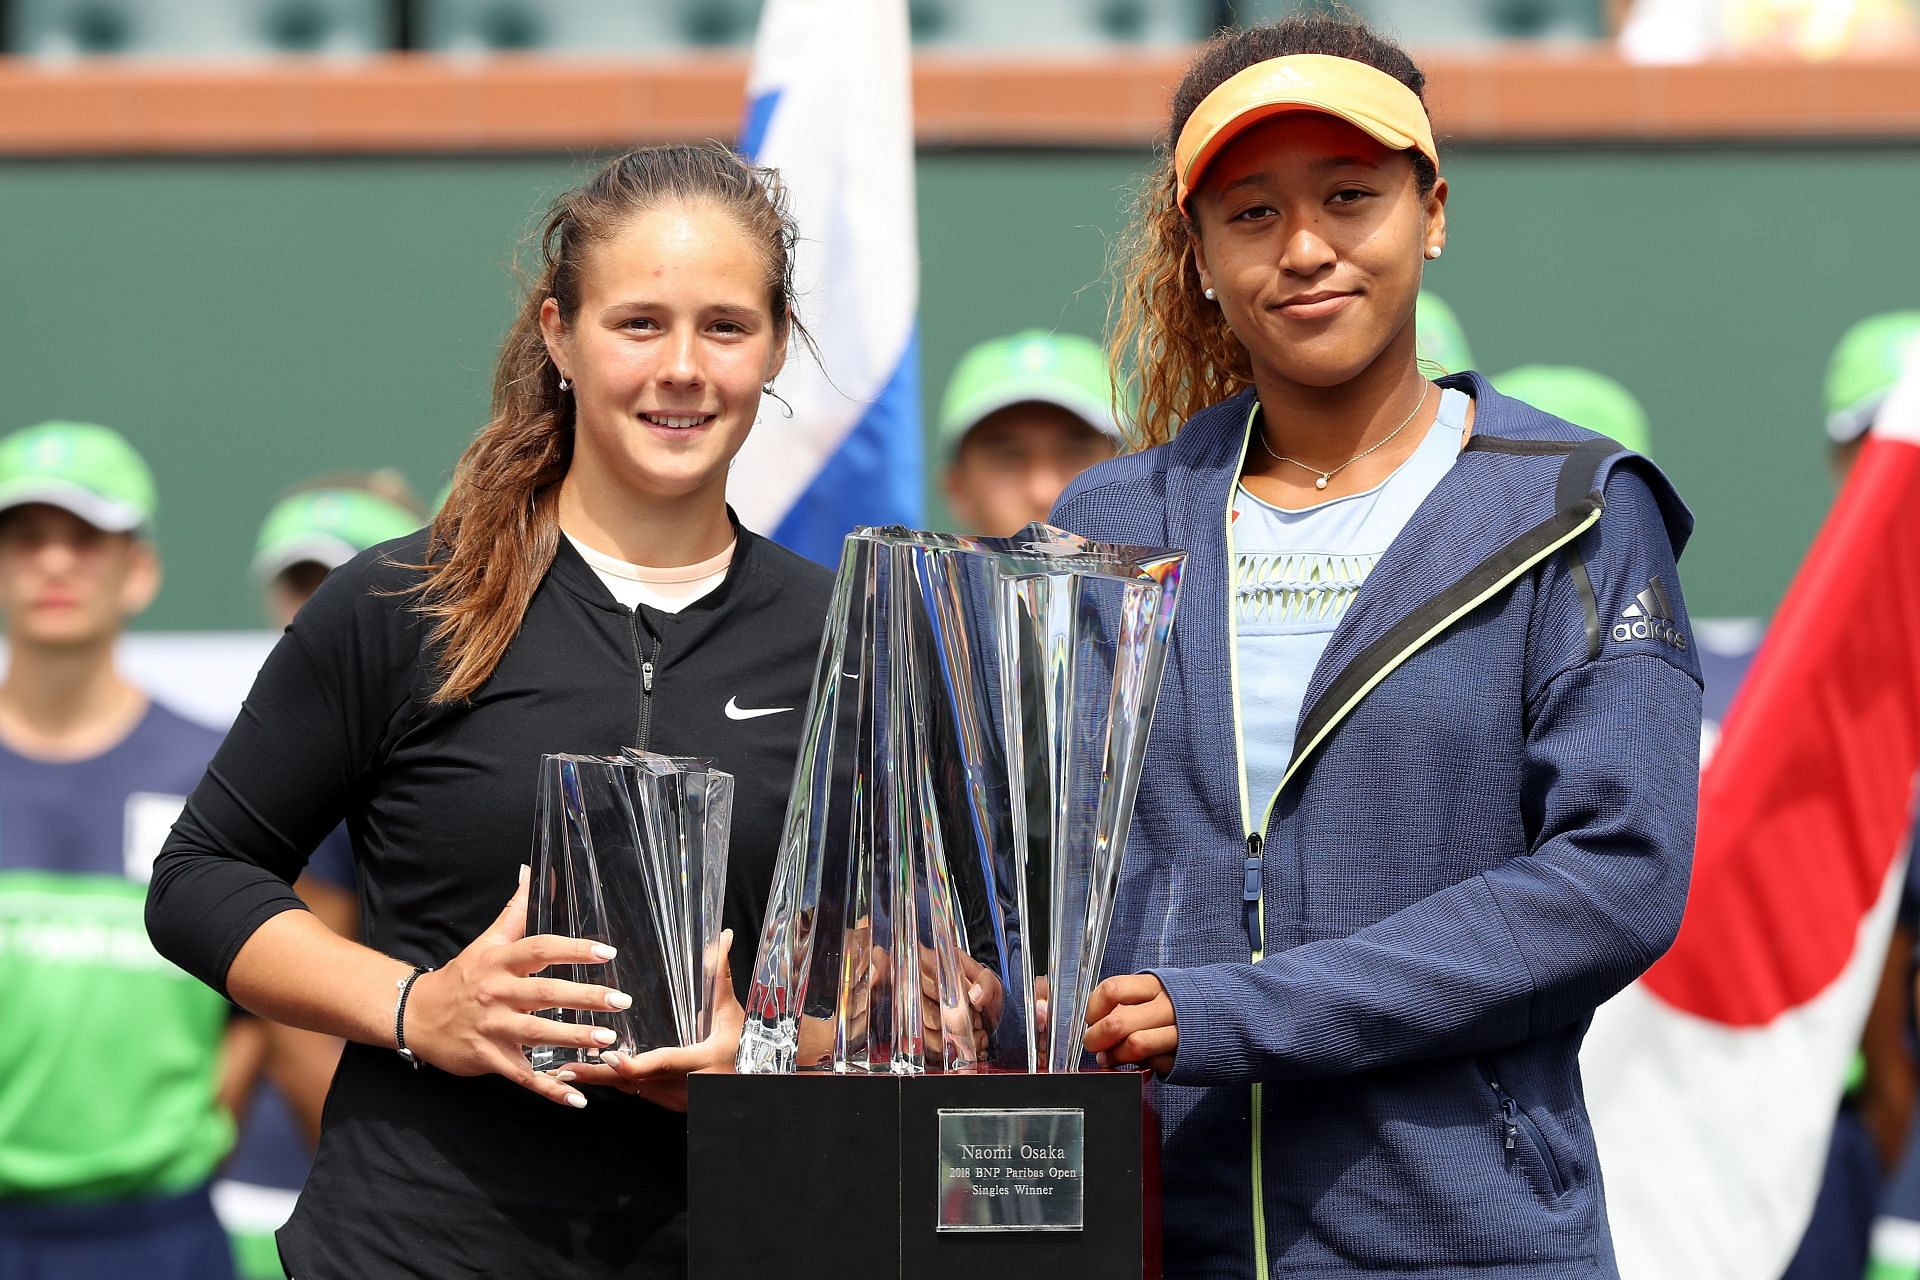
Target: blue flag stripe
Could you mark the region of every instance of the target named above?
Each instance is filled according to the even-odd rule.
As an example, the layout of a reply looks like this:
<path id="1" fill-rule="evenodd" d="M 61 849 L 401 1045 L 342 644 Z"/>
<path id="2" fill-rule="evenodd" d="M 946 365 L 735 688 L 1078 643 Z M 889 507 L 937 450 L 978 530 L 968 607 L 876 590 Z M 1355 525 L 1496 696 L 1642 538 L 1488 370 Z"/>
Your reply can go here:
<path id="1" fill-rule="evenodd" d="M 923 511 L 918 331 L 915 325 L 895 372 L 865 413 L 784 516 L 773 534 L 777 542 L 828 567 L 837 567 L 844 537 L 856 526 L 895 523 L 918 525 Z M 763 424 L 759 430 L 779 430 L 777 422 Z"/>
<path id="2" fill-rule="evenodd" d="M 776 88 L 764 92 L 750 99 L 742 124 L 738 148 L 742 153 L 758 160 L 773 115 L 781 96 L 781 90 Z"/>

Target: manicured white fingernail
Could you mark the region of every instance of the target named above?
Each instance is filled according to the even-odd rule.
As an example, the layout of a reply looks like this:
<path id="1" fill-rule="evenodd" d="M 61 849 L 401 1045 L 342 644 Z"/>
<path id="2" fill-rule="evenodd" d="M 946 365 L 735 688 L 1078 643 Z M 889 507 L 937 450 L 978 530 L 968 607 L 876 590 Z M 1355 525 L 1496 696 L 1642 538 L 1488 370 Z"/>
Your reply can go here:
<path id="1" fill-rule="evenodd" d="M 976 984 L 969 988 L 969 995 L 972 1002 L 977 1006 L 983 1004 L 985 999 L 985 992 L 983 986 Z"/>
<path id="2" fill-rule="evenodd" d="M 617 955 L 617 949 L 612 946 L 604 944 L 594 944 L 591 949 L 591 954 L 597 959 L 604 961 L 613 960 Z"/>
<path id="3" fill-rule="evenodd" d="M 610 991 L 606 998 L 606 1002 L 609 1007 L 616 1010 L 624 1010 L 630 1008 L 633 1002 L 632 997 L 624 992 L 616 991 Z"/>
<path id="4" fill-rule="evenodd" d="M 608 1050 L 600 1053 L 600 1060 L 603 1064 L 610 1065 L 617 1065 L 622 1059 L 622 1055 L 615 1051 Z"/>
<path id="5" fill-rule="evenodd" d="M 599 1045 L 612 1045 L 617 1041 L 618 1037 L 615 1031 L 605 1028 L 597 1028 L 592 1033 L 592 1039 Z"/>
<path id="6" fill-rule="evenodd" d="M 555 1074 L 555 1079 L 561 1082 L 570 1082 L 576 1079 L 576 1073 L 569 1071 L 561 1071 Z"/>
<path id="7" fill-rule="evenodd" d="M 577 1092 L 571 1092 L 566 1095 L 566 1102 L 571 1106 L 577 1109 L 585 1108 L 587 1105 L 587 1100 L 585 1096 Z"/>
<path id="8" fill-rule="evenodd" d="M 527 884 L 530 879 L 531 868 L 529 864 L 523 863 L 519 865 L 518 880 L 519 884 L 523 885 Z"/>

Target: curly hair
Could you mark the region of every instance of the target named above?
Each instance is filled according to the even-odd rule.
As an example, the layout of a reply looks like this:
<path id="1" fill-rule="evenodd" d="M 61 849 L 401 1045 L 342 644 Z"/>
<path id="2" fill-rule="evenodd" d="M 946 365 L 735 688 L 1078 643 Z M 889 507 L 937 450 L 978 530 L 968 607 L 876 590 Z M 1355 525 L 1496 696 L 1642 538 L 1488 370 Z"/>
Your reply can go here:
<path id="1" fill-rule="evenodd" d="M 1202 100 L 1223 82 L 1256 63 L 1294 54 L 1323 54 L 1351 59 L 1384 71 L 1422 97 L 1426 77 L 1401 48 L 1352 18 L 1297 14 L 1272 24 L 1221 32 L 1200 50 L 1173 94 L 1167 131 L 1155 149 L 1156 164 L 1136 190 L 1132 220 L 1112 255 L 1109 354 L 1116 391 L 1115 409 L 1135 449 L 1166 443 L 1195 413 L 1252 385 L 1251 359 L 1217 307 L 1204 303 L 1197 286 L 1193 222 L 1178 209 L 1172 156 L 1180 133 Z M 1439 177 L 1432 162 L 1418 151 L 1408 153 L 1421 196 L 1431 193 Z M 1128 397 L 1125 389 L 1137 383 L 1137 394 Z"/>

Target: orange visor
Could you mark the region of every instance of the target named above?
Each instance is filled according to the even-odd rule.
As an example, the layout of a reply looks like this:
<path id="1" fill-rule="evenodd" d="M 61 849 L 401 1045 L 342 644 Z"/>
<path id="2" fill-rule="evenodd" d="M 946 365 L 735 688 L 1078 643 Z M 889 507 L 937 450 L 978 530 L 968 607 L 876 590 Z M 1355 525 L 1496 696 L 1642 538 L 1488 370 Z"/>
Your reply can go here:
<path id="1" fill-rule="evenodd" d="M 1257 123 L 1287 111 L 1315 111 L 1345 120 L 1392 150 L 1418 150 L 1439 167 L 1429 118 L 1418 96 L 1398 80 L 1376 68 L 1351 59 L 1319 54 L 1296 54 L 1262 61 L 1227 79 L 1204 98 L 1181 131 L 1175 150 L 1177 204 L 1183 213 L 1204 170 L 1234 138 Z"/>

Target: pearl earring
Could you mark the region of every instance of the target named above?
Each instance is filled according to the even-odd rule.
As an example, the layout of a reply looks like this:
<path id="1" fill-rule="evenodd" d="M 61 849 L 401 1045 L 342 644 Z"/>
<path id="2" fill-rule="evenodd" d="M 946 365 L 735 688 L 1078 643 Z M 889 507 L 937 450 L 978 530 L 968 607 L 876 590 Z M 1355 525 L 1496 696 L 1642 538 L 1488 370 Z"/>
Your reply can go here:
<path id="1" fill-rule="evenodd" d="M 1209 301 L 1215 301 L 1217 298 L 1216 290 L 1210 287 L 1203 290 L 1203 296 Z"/>
<path id="2" fill-rule="evenodd" d="M 1439 259 L 1442 254 L 1442 247 L 1438 245 L 1428 246 L 1426 253 L 1426 257 L 1430 260 Z"/>

